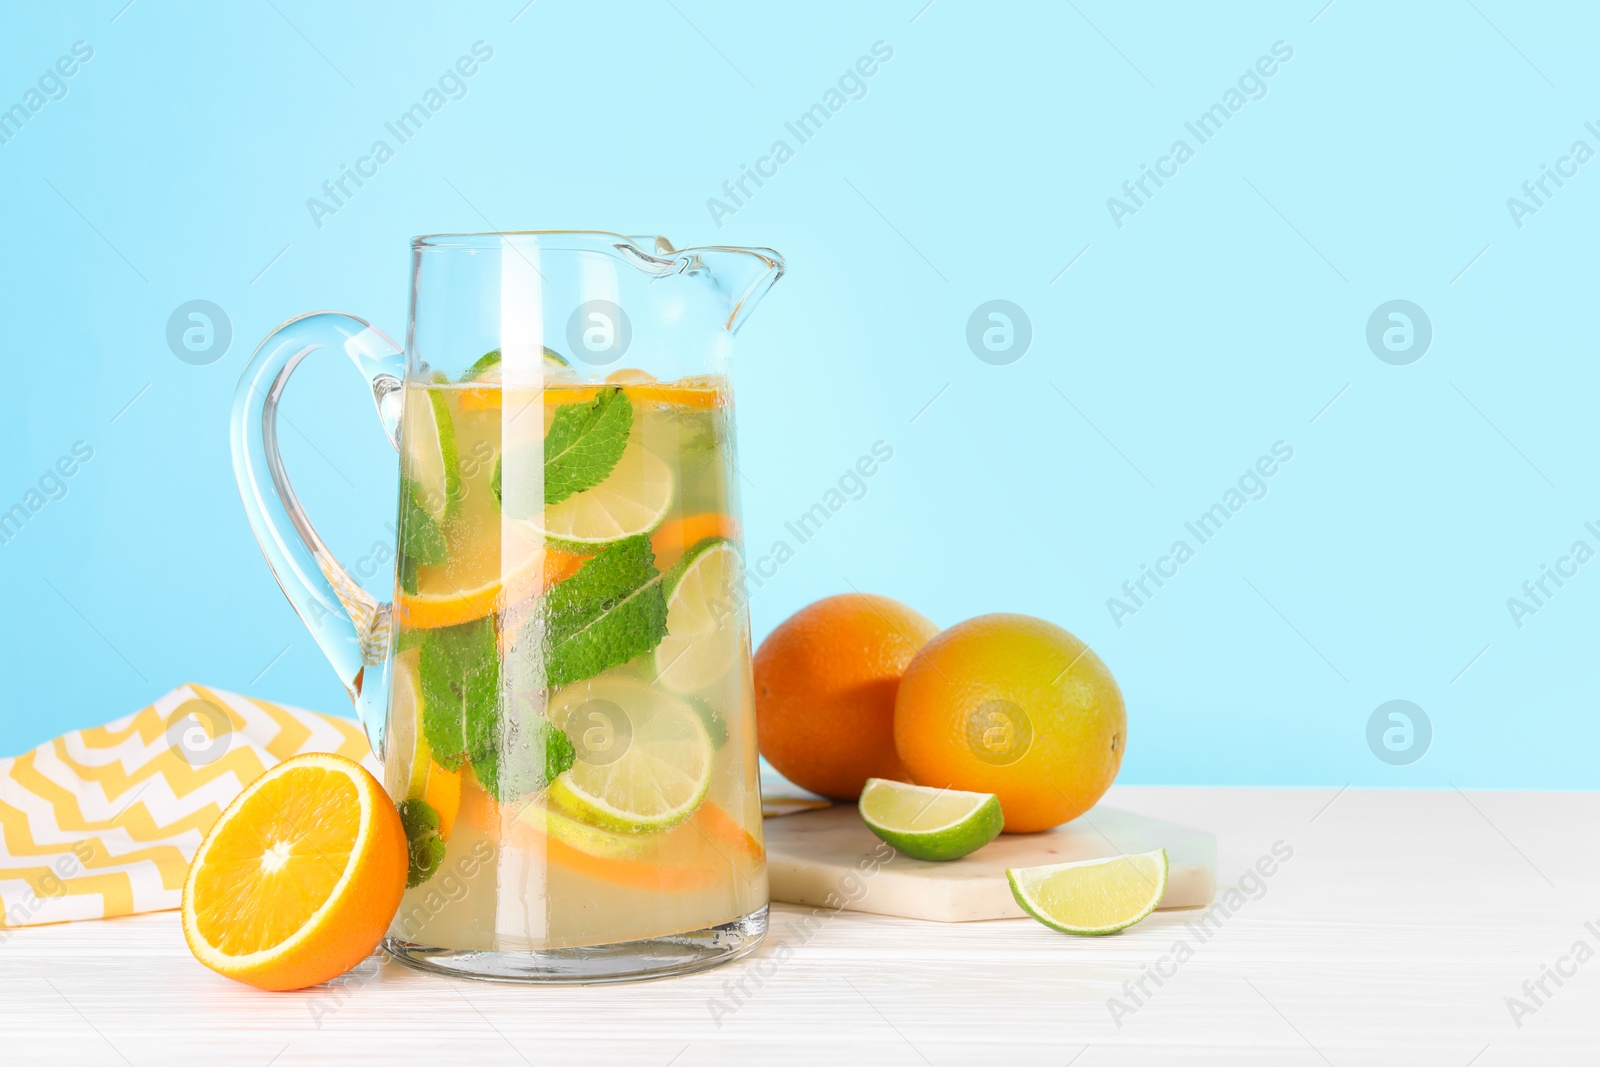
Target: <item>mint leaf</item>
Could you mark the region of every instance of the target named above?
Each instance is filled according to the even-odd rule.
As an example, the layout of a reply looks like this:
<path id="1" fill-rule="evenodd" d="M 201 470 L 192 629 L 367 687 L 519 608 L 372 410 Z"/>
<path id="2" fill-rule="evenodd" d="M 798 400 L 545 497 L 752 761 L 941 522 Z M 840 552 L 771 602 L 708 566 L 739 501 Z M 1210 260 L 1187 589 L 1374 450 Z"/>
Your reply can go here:
<path id="1" fill-rule="evenodd" d="M 403 592 L 409 595 L 417 595 L 419 591 L 419 581 L 418 562 L 413 556 L 401 554 L 399 564 L 399 583 Z"/>
<path id="2" fill-rule="evenodd" d="M 619 386 L 600 390 L 590 404 L 569 404 L 558 407 L 544 442 L 544 504 L 554 505 L 576 493 L 593 487 L 605 479 L 616 466 L 628 441 L 633 419 L 632 404 Z"/>
<path id="3" fill-rule="evenodd" d="M 407 888 L 415 887 L 428 879 L 437 870 L 445 855 L 446 845 L 439 833 L 440 817 L 433 807 L 420 798 L 409 798 L 400 805 L 399 812 L 408 843 L 409 860 Z"/>
<path id="4" fill-rule="evenodd" d="M 420 670 L 423 699 L 423 730 L 436 762 L 451 772 L 468 762 L 484 790 L 503 803 L 542 789 L 572 765 L 575 755 L 571 741 L 542 716 L 542 706 L 502 729 L 501 659 L 492 616 L 471 623 L 424 632 L 421 639 Z"/>
<path id="5" fill-rule="evenodd" d="M 571 767 L 575 759 L 575 748 L 568 737 L 542 716 L 534 716 L 526 729 L 514 732 L 506 741 L 503 751 L 487 754 L 473 761 L 474 773 L 485 789 L 502 804 L 527 794 L 544 790 L 552 780 Z"/>
<path id="6" fill-rule="evenodd" d="M 554 687 L 592 677 L 654 648 L 666 634 L 666 607 L 661 574 L 656 568 L 648 537 L 636 536 L 605 546 L 573 576 L 557 584 L 543 599 L 543 643 L 547 684 Z M 524 633 L 523 638 L 537 643 L 540 635 Z"/>
<path id="7" fill-rule="evenodd" d="M 429 630 L 400 626 L 396 634 L 394 652 L 395 656 L 414 648 L 420 648 Z"/>
<path id="8" fill-rule="evenodd" d="M 543 506 L 556 504 L 603 481 L 615 467 L 627 445 L 633 419 L 632 404 L 619 386 L 602 389 L 590 403 L 559 405 L 543 445 Z M 502 461 L 497 459 L 491 481 L 491 491 L 505 514 L 515 518 L 531 518 L 542 509 L 536 497 L 530 500 L 525 480 L 509 501 L 502 494 Z M 541 460 L 527 455 L 513 457 L 513 462 L 528 470 Z"/>
<path id="9" fill-rule="evenodd" d="M 416 483 L 407 479 L 401 479 L 400 548 L 402 553 L 421 564 L 438 565 L 446 562 L 448 549 L 442 526 L 422 503 L 424 490 Z"/>
<path id="10" fill-rule="evenodd" d="M 551 722 L 541 717 L 537 722 L 538 730 L 542 737 L 545 758 L 544 763 L 543 774 L 546 784 L 570 769 L 575 761 L 575 747 L 569 738 Z"/>
<path id="11" fill-rule="evenodd" d="M 423 701 L 423 732 L 436 760 L 447 770 L 455 771 L 467 759 L 482 759 L 497 752 L 500 688 L 499 653 L 492 615 L 465 624 L 426 631 L 420 646 L 420 677 Z"/>

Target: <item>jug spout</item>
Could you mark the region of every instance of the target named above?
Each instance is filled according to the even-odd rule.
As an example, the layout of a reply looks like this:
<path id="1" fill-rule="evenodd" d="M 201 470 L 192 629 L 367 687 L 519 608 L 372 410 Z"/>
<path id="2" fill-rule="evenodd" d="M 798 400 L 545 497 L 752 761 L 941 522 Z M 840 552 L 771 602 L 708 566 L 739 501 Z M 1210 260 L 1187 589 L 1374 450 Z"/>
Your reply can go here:
<path id="1" fill-rule="evenodd" d="M 651 235 L 631 238 L 648 259 L 659 267 L 668 266 L 671 273 L 707 278 L 727 302 L 727 316 L 723 326 L 731 333 L 737 332 L 754 308 L 786 270 L 783 257 L 773 249 L 756 247 L 710 246 L 675 249 L 664 236 Z"/>
<path id="2" fill-rule="evenodd" d="M 729 315 L 725 325 L 731 334 L 737 331 L 750 313 L 785 271 L 785 264 L 781 255 L 772 249 L 716 246 L 695 250 L 708 266 L 720 289 L 728 294 Z"/>

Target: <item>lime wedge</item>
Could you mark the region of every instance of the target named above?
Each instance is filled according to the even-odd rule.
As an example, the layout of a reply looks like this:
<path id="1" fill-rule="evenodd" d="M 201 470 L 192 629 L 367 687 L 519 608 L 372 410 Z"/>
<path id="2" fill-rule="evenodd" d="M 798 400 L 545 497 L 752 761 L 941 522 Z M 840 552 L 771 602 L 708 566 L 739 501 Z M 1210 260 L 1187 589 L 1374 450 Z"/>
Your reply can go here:
<path id="1" fill-rule="evenodd" d="M 740 650 L 739 614 L 735 598 L 742 587 L 740 558 L 736 546 L 726 538 L 710 537 L 692 546 L 665 576 L 663 587 L 668 603 L 667 633 L 654 652 L 658 681 L 676 693 L 687 694 L 703 690 L 724 677 L 737 658 Z"/>
<path id="2" fill-rule="evenodd" d="M 405 447 L 403 478 L 412 485 L 414 502 L 437 522 L 443 521 L 452 504 L 461 498 L 461 477 L 453 420 L 442 390 L 414 386 L 405 409 L 403 434 Z"/>
<path id="3" fill-rule="evenodd" d="M 710 785 L 714 748 L 699 715 L 685 702 L 644 682 L 621 675 L 604 675 L 564 687 L 551 696 L 548 717 L 571 738 L 577 755 L 572 767 L 552 783 L 548 796 L 565 811 L 585 823 L 616 833 L 636 834 L 663 831 L 687 819 L 702 802 Z"/>
<path id="4" fill-rule="evenodd" d="M 543 534 L 553 548 L 591 556 L 600 545 L 651 532 L 662 522 L 674 502 L 675 482 L 671 469 L 661 458 L 631 440 L 609 475 L 598 484 L 543 509 L 542 515 L 537 512 L 526 521 Z"/>
<path id="5" fill-rule="evenodd" d="M 869 778 L 859 798 L 859 811 L 868 828 L 898 851 L 918 859 L 937 861 L 956 860 L 971 853 L 993 840 L 1001 831 L 1004 821 L 998 798 L 992 794 L 930 788 L 877 778 Z"/>
<path id="6" fill-rule="evenodd" d="M 1164 848 L 1148 853 L 1054 865 L 1009 869 L 1006 873 L 1014 896 L 1023 909 L 1044 924 L 1062 932 L 1083 935 L 1113 934 L 1144 919 L 1156 908 L 1164 892 L 1168 875 L 1168 862 Z"/>

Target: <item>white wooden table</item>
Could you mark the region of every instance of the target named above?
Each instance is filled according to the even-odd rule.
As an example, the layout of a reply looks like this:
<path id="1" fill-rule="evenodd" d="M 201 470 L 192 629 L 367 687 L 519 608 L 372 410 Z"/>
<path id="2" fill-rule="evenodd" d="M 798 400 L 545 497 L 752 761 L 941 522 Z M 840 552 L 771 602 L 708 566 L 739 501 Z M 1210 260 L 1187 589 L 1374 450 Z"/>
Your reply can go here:
<path id="1" fill-rule="evenodd" d="M 1600 795 L 1166 787 L 1122 787 L 1107 799 L 1115 805 L 1217 832 L 1223 886 L 1232 885 L 1279 841 L 1294 851 L 1267 879 L 1242 881 L 1256 893 L 1200 939 L 1196 911 L 1159 913 L 1121 936 L 1071 939 L 1024 919 L 947 926 L 844 912 L 826 919 L 808 940 L 797 931 L 803 909 L 779 905 L 762 953 L 704 975 L 614 987 L 520 988 L 440 979 L 374 960 L 344 987 L 269 995 L 218 978 L 188 956 L 174 913 L 18 930 L 0 948 L 0 1063 L 225 1063 L 242 1065 L 371 1062 L 688 1065 L 709 1063 L 1050 1064 L 1204 1063 L 1468 1065 L 1594 1063 L 1600 1060 L 1600 960 L 1569 957 L 1578 940 L 1600 953 Z M 1558 965 L 1570 974 L 1534 1003 L 1522 986 Z M 1521 997 L 1533 1011 L 1514 1020 L 1506 997 Z M 1134 1000 L 1123 984 L 1142 979 L 1147 993 Z"/>

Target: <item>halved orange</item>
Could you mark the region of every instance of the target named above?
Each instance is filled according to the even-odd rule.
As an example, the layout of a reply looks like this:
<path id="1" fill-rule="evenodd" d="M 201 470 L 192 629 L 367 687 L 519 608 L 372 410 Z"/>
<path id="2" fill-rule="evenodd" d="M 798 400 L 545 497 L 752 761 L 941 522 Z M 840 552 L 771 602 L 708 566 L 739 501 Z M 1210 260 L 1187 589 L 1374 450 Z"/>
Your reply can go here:
<path id="1" fill-rule="evenodd" d="M 182 921 L 186 941 L 198 961 L 222 975 L 267 990 L 299 989 L 329 980 L 355 966 L 375 949 L 397 910 L 406 886 L 408 846 L 397 810 L 380 783 L 358 763 L 334 754 L 312 753 L 286 759 L 253 780 L 222 813 L 195 854 L 182 894 Z"/>

